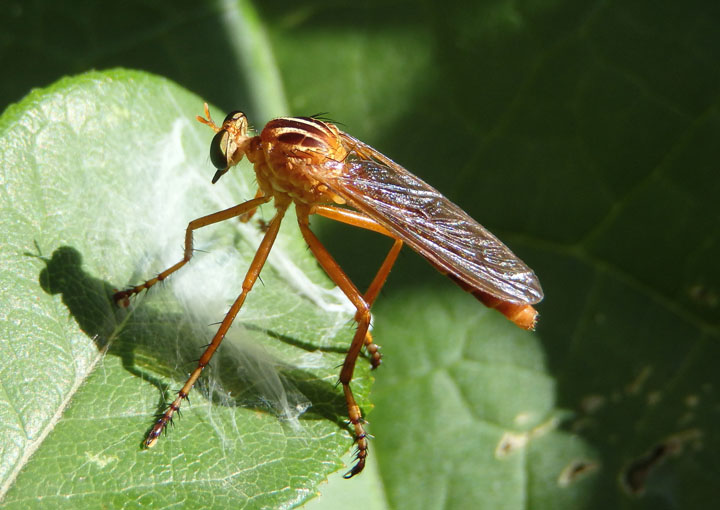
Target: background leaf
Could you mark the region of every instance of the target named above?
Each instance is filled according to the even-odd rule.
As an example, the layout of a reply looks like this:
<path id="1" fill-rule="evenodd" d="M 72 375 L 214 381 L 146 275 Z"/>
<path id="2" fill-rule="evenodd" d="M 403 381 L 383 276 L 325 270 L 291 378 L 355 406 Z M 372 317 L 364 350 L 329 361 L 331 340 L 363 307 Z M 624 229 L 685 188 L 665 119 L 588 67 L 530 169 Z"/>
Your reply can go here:
<path id="1" fill-rule="evenodd" d="M 21 98 L 30 87 L 49 84 L 62 74 L 117 65 L 151 70 L 171 78 L 226 110 L 242 107 L 258 127 L 272 115 L 329 112 L 348 131 L 376 147 L 440 189 L 508 243 L 540 275 L 546 294 L 537 336 L 513 341 L 513 333 L 410 252 L 401 259 L 376 307 L 376 339 L 383 345 L 386 363 L 377 374 L 375 408 L 370 418 L 385 503 L 397 509 L 421 502 L 424 507 L 463 507 L 472 497 L 490 507 L 617 507 L 680 508 L 705 507 L 717 498 L 717 440 L 712 431 L 717 419 L 719 293 L 718 178 L 718 5 L 698 0 L 680 4 L 649 2 L 444 2 L 262 3 L 255 14 L 248 2 L 176 3 L 172 10 L 132 4 L 115 17 L 92 5 L 69 10 L 48 2 L 15 3 L 3 20 L 1 58 L 11 73 L 0 86 L 4 104 Z M 384 239 L 324 223 L 325 241 L 360 285 L 369 280 L 388 246 Z M 525 351 L 536 352 L 531 372 L 554 383 L 535 388 L 529 403 L 512 386 L 524 369 Z M 506 457 L 494 455 L 505 431 L 528 440 Z M 520 408 L 544 415 L 524 424 L 513 420 Z M 423 391 L 437 376 L 446 384 L 433 392 Z M 496 357 L 479 358 L 475 348 L 494 349 Z M 486 456 L 458 462 L 464 452 L 481 452 Z M 503 492 L 477 494 L 477 487 L 501 487 Z M 437 373 L 425 370 L 428 363 L 437 364 Z M 359 487 L 354 479 L 342 491 Z M 429 326 L 438 321 L 444 334 Z M 393 405 L 396 398 L 413 405 Z"/>

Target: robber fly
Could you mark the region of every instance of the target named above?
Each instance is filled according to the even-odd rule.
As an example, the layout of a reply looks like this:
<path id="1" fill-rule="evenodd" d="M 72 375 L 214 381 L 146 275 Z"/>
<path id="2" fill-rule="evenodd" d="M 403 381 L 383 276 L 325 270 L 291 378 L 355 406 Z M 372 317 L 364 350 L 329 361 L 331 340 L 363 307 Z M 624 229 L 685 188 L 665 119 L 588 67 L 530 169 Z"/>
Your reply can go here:
<path id="1" fill-rule="evenodd" d="M 357 448 L 355 465 L 344 476 L 349 478 L 361 472 L 366 462 L 368 442 L 361 413 L 350 387 L 356 361 L 362 348 L 366 347 L 373 369 L 380 364 L 381 358 L 370 332 L 370 308 L 378 295 L 404 243 L 419 253 L 435 267 L 486 305 L 499 311 L 521 328 L 533 330 L 537 315 L 532 305 L 542 300 L 543 293 L 536 275 L 498 239 L 436 190 L 376 150 L 341 130 L 333 124 L 313 117 L 280 118 L 270 121 L 258 136 L 249 136 L 246 115 L 239 111 L 230 112 L 220 126 L 214 123 L 205 103 L 205 116 L 196 118 L 216 131 L 210 147 L 210 159 L 217 169 L 213 183 L 245 157 L 253 164 L 259 189 L 252 200 L 191 221 L 187 227 L 183 259 L 141 285 L 114 294 L 117 303 L 127 307 L 129 297 L 163 280 L 186 264 L 193 256 L 193 230 L 236 217 L 247 222 L 260 205 L 273 201 L 276 209 L 242 284 L 242 291 L 232 305 L 184 386 L 148 434 L 145 445 L 153 446 L 184 400 L 222 341 L 258 277 L 274 242 L 286 210 L 294 203 L 301 234 L 320 265 L 356 308 L 357 329 L 342 366 L 340 377 Z M 383 234 L 393 239 L 394 243 L 366 292 L 361 293 L 309 228 L 309 216 L 314 214 Z"/>

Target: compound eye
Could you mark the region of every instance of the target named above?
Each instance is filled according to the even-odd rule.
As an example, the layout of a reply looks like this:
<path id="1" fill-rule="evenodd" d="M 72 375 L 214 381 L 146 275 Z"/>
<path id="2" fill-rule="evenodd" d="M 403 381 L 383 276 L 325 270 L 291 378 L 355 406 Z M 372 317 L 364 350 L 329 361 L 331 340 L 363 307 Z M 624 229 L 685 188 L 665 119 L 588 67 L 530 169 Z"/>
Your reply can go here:
<path id="1" fill-rule="evenodd" d="M 218 132 L 213 138 L 210 145 L 210 159 L 215 168 L 220 169 L 226 169 L 229 165 L 232 156 L 229 152 L 230 146 L 230 134 L 224 129 Z"/>
<path id="2" fill-rule="evenodd" d="M 245 122 L 246 117 L 244 113 L 242 111 L 236 110 L 237 111 L 232 111 L 226 115 L 225 120 L 224 118 L 223 124 L 225 124 L 231 121 L 234 125 L 235 124 L 242 119 L 243 122 Z"/>

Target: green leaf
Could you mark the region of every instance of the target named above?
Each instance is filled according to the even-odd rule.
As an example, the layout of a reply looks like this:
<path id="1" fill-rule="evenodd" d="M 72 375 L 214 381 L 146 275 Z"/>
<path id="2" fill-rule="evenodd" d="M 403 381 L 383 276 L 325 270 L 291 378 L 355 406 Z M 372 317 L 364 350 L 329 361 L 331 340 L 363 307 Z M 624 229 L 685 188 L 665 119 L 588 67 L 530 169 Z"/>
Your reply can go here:
<path id="1" fill-rule="evenodd" d="M 561 505 L 563 501 L 582 500 L 593 488 L 592 480 L 581 474 L 567 483 L 572 490 L 557 487 L 558 474 L 582 464 L 588 473 L 597 470 L 598 455 L 590 445 L 561 428 L 569 414 L 556 409 L 556 384 L 546 365 L 542 346 L 536 335 L 521 330 L 491 311 L 481 309 L 476 300 L 453 289 L 441 292 L 418 289 L 403 300 L 390 299 L 378 305 L 376 339 L 383 338 L 384 359 L 394 367 L 381 375 L 372 395 L 377 410 L 372 417 L 373 430 L 377 435 L 377 454 L 387 494 L 393 506 L 412 508 L 519 508 L 529 501 L 540 506 L 546 501 Z"/>
<path id="2" fill-rule="evenodd" d="M 339 456 L 353 444 L 344 426 L 344 397 L 334 383 L 352 329 L 346 327 L 353 314 L 344 297 L 331 287 L 299 238 L 292 216 L 288 217 L 262 275 L 233 327 L 170 433 L 151 450 L 141 449 L 142 440 L 171 390 L 180 386 L 235 296 L 262 234 L 256 222 L 229 221 L 196 232 L 194 260 L 165 283 L 134 300 L 130 311 L 117 308 L 111 301 L 112 290 L 143 279 L 180 259 L 184 228 L 190 220 L 253 197 L 252 169 L 245 163 L 213 187 L 207 150 L 213 132 L 193 119 L 191 114 L 202 111 L 202 100 L 166 80 L 142 73 L 119 70 L 79 76 L 35 92 L 5 113 L 0 121 L 0 158 L 3 162 L 2 218 L 2 339 L 3 396 L 0 419 L 3 440 L 2 475 L 6 508 L 22 507 L 31 498 L 39 508 L 117 507 L 151 502 L 158 506 L 184 505 L 224 508 L 228 506 L 286 506 L 306 499 L 326 476 L 340 467 Z M 362 404 L 367 406 L 368 367 L 362 362 L 354 386 Z M 273 211 L 268 205 L 258 215 L 269 221 Z"/>

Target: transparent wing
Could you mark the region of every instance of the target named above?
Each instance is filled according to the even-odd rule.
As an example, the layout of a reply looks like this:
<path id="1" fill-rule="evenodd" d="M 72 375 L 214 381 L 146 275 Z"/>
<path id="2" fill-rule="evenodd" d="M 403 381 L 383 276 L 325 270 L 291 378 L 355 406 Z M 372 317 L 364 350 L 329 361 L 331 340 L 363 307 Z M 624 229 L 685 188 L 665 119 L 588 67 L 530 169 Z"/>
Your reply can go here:
<path id="1" fill-rule="evenodd" d="M 350 153 L 342 165 L 344 171 L 325 172 L 317 172 L 316 178 L 327 185 L 351 205 L 381 224 L 427 259 L 440 270 L 452 275 L 474 288 L 508 302 L 527 304 L 538 303 L 543 297 L 543 292 L 535 274 L 497 238 L 453 203 L 432 187 L 371 147 L 343 132 L 341 136 Z"/>

